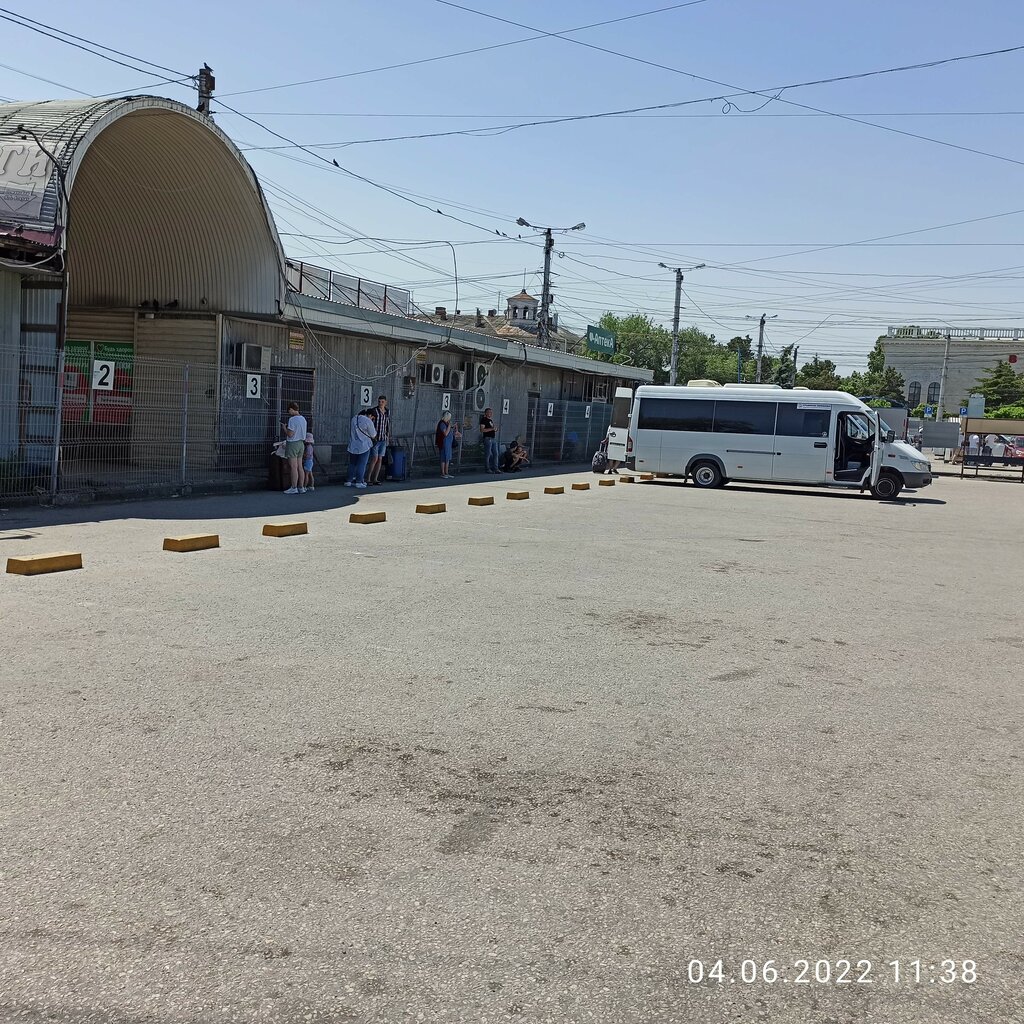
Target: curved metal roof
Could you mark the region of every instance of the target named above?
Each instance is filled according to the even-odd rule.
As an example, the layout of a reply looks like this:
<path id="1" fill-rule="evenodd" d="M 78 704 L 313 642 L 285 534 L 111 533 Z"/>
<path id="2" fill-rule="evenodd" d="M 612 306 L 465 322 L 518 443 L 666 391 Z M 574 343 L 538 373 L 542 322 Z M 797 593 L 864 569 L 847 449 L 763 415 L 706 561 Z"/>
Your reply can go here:
<path id="1" fill-rule="evenodd" d="M 284 255 L 273 218 L 254 172 L 233 143 L 209 118 L 176 101 L 154 97 L 124 97 L 112 99 L 0 104 L 0 234 L 55 248 L 67 248 L 72 303 L 124 307 L 155 299 L 163 305 L 176 299 L 181 309 L 278 313 L 285 297 Z"/>

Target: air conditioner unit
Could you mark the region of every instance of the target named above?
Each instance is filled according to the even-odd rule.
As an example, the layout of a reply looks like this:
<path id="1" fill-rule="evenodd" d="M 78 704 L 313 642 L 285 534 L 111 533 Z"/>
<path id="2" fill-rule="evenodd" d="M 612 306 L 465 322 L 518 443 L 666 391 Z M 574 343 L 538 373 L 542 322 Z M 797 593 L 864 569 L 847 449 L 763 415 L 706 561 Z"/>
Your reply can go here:
<path id="1" fill-rule="evenodd" d="M 466 375 L 465 371 L 459 370 L 451 370 L 449 377 L 449 386 L 451 390 L 458 391 L 465 390 L 466 384 Z"/>
<path id="2" fill-rule="evenodd" d="M 484 387 L 476 387 L 472 393 L 473 408 L 475 412 L 481 413 L 488 407 L 488 390 Z"/>
<path id="3" fill-rule="evenodd" d="M 429 383 L 440 385 L 444 385 L 445 369 L 444 364 L 428 364 L 427 369 L 427 379 Z"/>
<path id="4" fill-rule="evenodd" d="M 468 379 L 468 386 L 471 388 L 480 388 L 486 386 L 489 374 L 489 364 L 485 363 L 475 362 L 469 365 L 470 373 Z"/>
<path id="5" fill-rule="evenodd" d="M 270 372 L 272 348 L 265 346 L 261 346 L 250 344 L 241 344 L 238 351 L 238 365 L 243 369 L 254 372 L 265 373 Z"/>

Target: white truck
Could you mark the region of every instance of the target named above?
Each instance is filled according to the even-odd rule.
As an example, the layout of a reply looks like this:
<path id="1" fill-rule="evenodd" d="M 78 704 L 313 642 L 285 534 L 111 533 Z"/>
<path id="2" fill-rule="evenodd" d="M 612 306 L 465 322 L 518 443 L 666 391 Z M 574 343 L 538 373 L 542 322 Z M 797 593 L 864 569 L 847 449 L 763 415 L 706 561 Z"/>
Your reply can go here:
<path id="1" fill-rule="evenodd" d="M 838 487 L 870 491 L 878 499 L 894 499 L 905 488 L 917 489 L 932 484 L 931 466 L 913 446 L 898 440 L 878 412 L 845 392 L 784 389 L 776 385 L 716 385 L 702 380 L 693 386 L 640 386 L 632 396 L 628 389 L 617 389 L 615 402 L 632 398 L 623 456 L 632 458 L 638 471 L 678 475 L 703 488 L 719 487 L 731 480 Z M 616 418 L 614 410 L 609 435 L 609 458 L 619 458 L 612 449 Z"/>

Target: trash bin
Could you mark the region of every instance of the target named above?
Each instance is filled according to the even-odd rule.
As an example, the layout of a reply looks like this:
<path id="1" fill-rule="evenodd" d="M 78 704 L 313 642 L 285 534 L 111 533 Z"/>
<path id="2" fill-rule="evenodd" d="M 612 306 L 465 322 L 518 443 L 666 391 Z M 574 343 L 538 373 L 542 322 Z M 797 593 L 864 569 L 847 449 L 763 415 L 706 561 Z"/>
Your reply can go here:
<path id="1" fill-rule="evenodd" d="M 391 479 L 397 481 L 406 479 L 406 453 L 404 449 L 394 448 L 391 451 Z"/>
<path id="2" fill-rule="evenodd" d="M 269 458 L 267 489 L 272 490 L 283 491 L 290 486 L 290 474 L 287 460 L 272 453 Z"/>

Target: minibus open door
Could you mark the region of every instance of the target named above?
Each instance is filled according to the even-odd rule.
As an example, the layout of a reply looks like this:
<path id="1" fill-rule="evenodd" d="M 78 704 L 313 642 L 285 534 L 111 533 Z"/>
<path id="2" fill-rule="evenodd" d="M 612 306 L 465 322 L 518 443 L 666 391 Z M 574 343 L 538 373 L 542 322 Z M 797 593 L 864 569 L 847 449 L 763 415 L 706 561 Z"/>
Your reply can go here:
<path id="1" fill-rule="evenodd" d="M 630 388 L 617 387 L 615 393 L 612 408 L 610 425 L 608 431 L 608 441 L 607 456 L 609 460 L 624 463 L 627 457 L 629 424 L 633 393 Z"/>
<path id="2" fill-rule="evenodd" d="M 883 467 L 886 446 L 895 439 L 895 431 L 886 428 L 879 413 L 875 412 L 872 417 L 875 429 L 869 485 L 873 493 L 876 493 L 876 489 Z"/>

